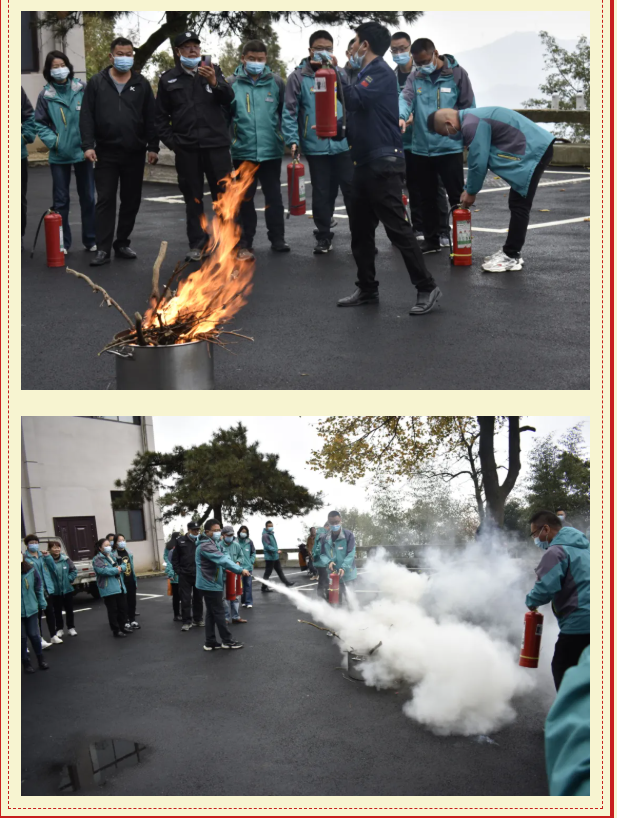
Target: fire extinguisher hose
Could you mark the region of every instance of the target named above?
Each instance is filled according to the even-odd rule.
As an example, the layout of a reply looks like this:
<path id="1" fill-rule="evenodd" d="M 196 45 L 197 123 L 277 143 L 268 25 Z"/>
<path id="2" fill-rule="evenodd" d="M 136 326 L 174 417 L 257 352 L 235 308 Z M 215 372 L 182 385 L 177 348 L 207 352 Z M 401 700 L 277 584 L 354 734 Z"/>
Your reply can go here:
<path id="1" fill-rule="evenodd" d="M 49 214 L 56 212 L 52 209 L 54 208 L 50 208 L 44 212 L 39 222 L 35 236 L 35 238 L 30 258 L 33 258 L 35 249 L 37 242 L 40 230 L 43 223 L 45 217 Z"/>

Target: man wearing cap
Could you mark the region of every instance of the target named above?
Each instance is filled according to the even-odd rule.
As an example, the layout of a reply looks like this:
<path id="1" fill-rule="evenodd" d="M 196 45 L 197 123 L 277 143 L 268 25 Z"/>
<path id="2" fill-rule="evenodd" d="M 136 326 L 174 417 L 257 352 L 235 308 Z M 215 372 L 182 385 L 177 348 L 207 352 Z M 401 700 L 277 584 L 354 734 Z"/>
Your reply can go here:
<path id="1" fill-rule="evenodd" d="M 186 261 L 199 261 L 204 247 L 208 242 L 208 237 L 203 231 L 201 223 L 203 212 L 203 186 L 205 174 L 214 203 L 222 191 L 220 183 L 232 170 L 227 109 L 234 100 L 233 91 L 225 79 L 218 65 L 208 65 L 202 60 L 199 36 L 194 32 L 183 32 L 175 38 L 173 49 L 179 63 L 160 77 L 156 105 L 156 126 L 161 141 L 174 153 L 179 186 L 185 201 L 189 250 Z"/>
<path id="2" fill-rule="evenodd" d="M 219 547 L 222 552 L 231 560 L 236 564 L 242 567 L 242 556 L 240 552 L 240 546 L 238 541 L 235 537 L 235 533 L 232 526 L 227 525 L 222 528 L 222 542 Z M 225 609 L 227 623 L 232 622 L 236 624 L 248 622 L 241 617 L 239 612 L 240 602 L 239 596 L 232 600 L 226 600 L 225 595 L 223 600 Z"/>
<path id="3" fill-rule="evenodd" d="M 200 590 L 196 586 L 196 565 L 195 554 L 200 526 L 198 522 L 190 521 L 187 528 L 187 534 L 178 536 L 172 553 L 171 560 L 174 571 L 178 575 L 180 599 L 181 599 L 182 631 L 189 631 L 192 626 L 204 627 L 204 617 L 203 598 Z"/>
<path id="4" fill-rule="evenodd" d="M 335 573 L 339 575 L 340 600 L 341 604 L 347 599 L 347 583 L 353 582 L 357 577 L 355 536 L 351 531 L 342 527 L 342 520 L 340 512 L 334 510 L 328 513 L 328 524 L 326 528 L 319 530 L 313 550 L 313 560 L 318 567 L 320 581 L 318 587 L 318 595 L 323 596 L 328 602 L 329 573 Z"/>

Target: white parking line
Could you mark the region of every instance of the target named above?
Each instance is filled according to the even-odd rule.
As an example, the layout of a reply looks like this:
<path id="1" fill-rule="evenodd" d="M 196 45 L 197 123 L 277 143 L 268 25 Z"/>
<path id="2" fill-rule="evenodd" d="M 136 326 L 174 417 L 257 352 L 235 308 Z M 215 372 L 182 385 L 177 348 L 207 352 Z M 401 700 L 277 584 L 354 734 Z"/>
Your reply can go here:
<path id="1" fill-rule="evenodd" d="M 575 184 L 585 182 L 590 180 L 590 175 L 582 179 L 569 179 L 546 182 L 540 182 L 538 187 L 554 186 L 566 184 Z M 490 188 L 486 188 L 479 191 L 478 195 L 482 193 L 497 192 L 501 192 L 503 193 L 510 190 L 510 186 L 504 184 L 504 187 Z"/>
<path id="2" fill-rule="evenodd" d="M 156 598 L 165 596 L 167 595 L 159 594 L 149 594 L 137 593 L 136 595 L 144 598 L 144 600 L 152 598 Z"/>
<path id="3" fill-rule="evenodd" d="M 552 226 L 567 224 L 584 222 L 589 220 L 590 216 L 585 217 L 581 217 L 559 221 L 555 221 L 536 224 L 528 226 L 528 229 L 537 229 Z M 508 233 L 509 228 L 498 229 L 478 227 L 473 226 L 472 232 L 483 232 L 503 234 Z"/>
<path id="4" fill-rule="evenodd" d="M 148 201 L 161 203 L 184 204 L 184 198 L 182 194 L 177 195 L 172 195 L 157 197 L 144 197 L 144 201 Z M 211 196 L 211 191 L 203 191 L 203 197 L 207 197 Z M 282 183 L 281 188 L 288 187 L 287 183 Z M 311 184 L 310 180 L 306 180 L 305 182 L 306 186 Z M 256 190 L 260 191 L 263 189 L 259 185 Z M 258 210 L 265 210 L 265 207 Z"/>
<path id="5" fill-rule="evenodd" d="M 545 173 L 569 175 L 584 175 L 588 176 L 590 175 L 588 171 L 582 172 L 563 171 L 551 170 L 547 170 L 543 172 Z"/>
<path id="6" fill-rule="evenodd" d="M 93 610 L 91 609 L 93 608 L 86 608 L 84 609 L 76 609 L 72 612 L 75 613 Z M 66 615 L 66 611 L 62 611 L 63 615 Z"/>

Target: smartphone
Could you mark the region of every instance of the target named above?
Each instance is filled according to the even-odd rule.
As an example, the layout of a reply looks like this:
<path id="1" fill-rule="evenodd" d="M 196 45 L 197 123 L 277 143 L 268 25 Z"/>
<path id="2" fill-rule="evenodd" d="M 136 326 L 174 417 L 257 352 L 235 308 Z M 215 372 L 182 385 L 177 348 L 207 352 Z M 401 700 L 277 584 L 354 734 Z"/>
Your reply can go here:
<path id="1" fill-rule="evenodd" d="M 212 63 L 212 60 L 211 55 L 202 55 L 200 65 L 203 67 L 211 67 Z"/>

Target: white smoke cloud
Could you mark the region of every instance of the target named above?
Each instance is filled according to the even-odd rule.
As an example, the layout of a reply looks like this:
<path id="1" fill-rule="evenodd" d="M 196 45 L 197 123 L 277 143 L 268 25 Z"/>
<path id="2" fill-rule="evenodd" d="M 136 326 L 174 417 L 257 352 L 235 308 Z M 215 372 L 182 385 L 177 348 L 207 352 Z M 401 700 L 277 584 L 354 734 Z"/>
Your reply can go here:
<path id="1" fill-rule="evenodd" d="M 518 667 L 518 660 L 523 624 L 525 594 L 533 585 L 534 553 L 528 558 L 511 555 L 502 543 L 492 545 L 484 541 L 459 550 L 430 548 L 422 554 L 426 573 L 412 573 L 389 559 L 382 548 L 366 563 L 356 588 L 376 590 L 379 596 L 360 606 L 358 594 L 349 592 L 349 608 L 331 606 L 322 600 L 272 583 L 265 583 L 292 600 L 296 607 L 339 635 L 338 645 L 345 657 L 350 649 L 365 656 L 381 642 L 381 646 L 359 666 L 367 684 L 379 689 L 393 687 L 410 694 L 402 709 L 405 715 L 441 735 L 456 734 L 468 736 L 495 732 L 517 718 L 513 700 L 533 689 L 538 680 L 538 671 Z M 548 680 L 544 661 L 543 682 Z"/>

